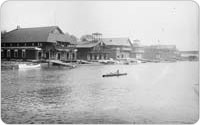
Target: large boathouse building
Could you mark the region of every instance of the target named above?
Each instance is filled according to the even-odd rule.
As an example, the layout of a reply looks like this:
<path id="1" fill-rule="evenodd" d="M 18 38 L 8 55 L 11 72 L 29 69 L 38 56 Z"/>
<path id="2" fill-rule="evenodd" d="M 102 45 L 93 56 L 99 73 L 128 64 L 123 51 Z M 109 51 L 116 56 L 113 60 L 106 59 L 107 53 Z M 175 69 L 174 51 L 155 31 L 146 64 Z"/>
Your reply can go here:
<path id="1" fill-rule="evenodd" d="M 1 40 L 1 55 L 2 59 L 8 59 L 8 60 L 12 59 L 16 60 L 18 59 L 27 60 L 31 60 L 52 59 L 56 59 L 66 61 L 71 61 L 76 60 L 76 53 L 75 44 L 66 36 L 64 34 L 61 29 L 57 26 L 50 26 L 48 27 L 43 27 L 27 28 L 23 28 L 17 27 L 17 29 L 15 29 L 9 32 L 4 35 L 3 36 Z"/>

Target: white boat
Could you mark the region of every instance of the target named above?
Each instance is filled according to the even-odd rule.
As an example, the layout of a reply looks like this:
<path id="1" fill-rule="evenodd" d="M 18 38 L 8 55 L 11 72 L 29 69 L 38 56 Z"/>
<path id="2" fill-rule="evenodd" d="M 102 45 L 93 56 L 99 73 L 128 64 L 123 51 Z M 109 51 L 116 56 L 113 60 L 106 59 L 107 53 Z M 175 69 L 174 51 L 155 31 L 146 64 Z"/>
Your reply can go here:
<path id="1" fill-rule="evenodd" d="M 31 69 L 40 68 L 41 66 L 41 64 L 35 64 L 31 63 L 33 64 L 18 64 L 20 70 L 21 69 Z"/>

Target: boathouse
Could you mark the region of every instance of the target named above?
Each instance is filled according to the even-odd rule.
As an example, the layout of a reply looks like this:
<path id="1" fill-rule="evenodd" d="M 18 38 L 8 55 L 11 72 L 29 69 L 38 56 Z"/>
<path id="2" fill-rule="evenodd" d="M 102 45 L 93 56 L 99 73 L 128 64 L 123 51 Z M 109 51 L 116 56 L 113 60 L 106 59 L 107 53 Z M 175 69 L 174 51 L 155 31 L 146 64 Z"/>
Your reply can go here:
<path id="1" fill-rule="evenodd" d="M 101 36 L 103 35 L 100 33 L 93 33 L 92 36 L 92 40 L 88 41 L 82 41 L 78 42 L 77 46 L 76 46 L 78 51 L 77 54 L 77 59 L 82 60 L 101 60 L 108 59 L 108 50 L 107 52 L 106 47 L 102 40 Z"/>
<path id="2" fill-rule="evenodd" d="M 123 59 L 130 58 L 132 50 L 132 44 L 129 38 L 123 37 L 121 38 L 103 38 L 102 40 L 106 47 L 106 49 L 109 53 L 108 54 L 108 58 L 117 59 Z"/>
<path id="3" fill-rule="evenodd" d="M 15 29 L 5 34 L 1 40 L 1 58 L 3 59 L 22 60 L 20 59 L 27 60 L 43 60 L 41 59 L 48 60 L 54 59 L 58 60 L 71 61 L 76 60 L 76 54 L 75 43 L 72 41 L 66 36 L 64 34 L 61 29 L 57 26 L 51 26 L 47 27 L 41 27 L 27 28 L 23 28 L 17 27 L 17 29 Z"/>
<path id="4" fill-rule="evenodd" d="M 78 54 L 77 58 L 79 59 L 86 60 L 96 60 L 113 59 L 123 59 L 130 58 L 130 57 L 132 50 L 132 44 L 129 38 L 102 38 L 102 34 L 100 33 L 93 33 L 92 36 L 93 39 L 90 41 L 81 41 L 77 44 Z"/>

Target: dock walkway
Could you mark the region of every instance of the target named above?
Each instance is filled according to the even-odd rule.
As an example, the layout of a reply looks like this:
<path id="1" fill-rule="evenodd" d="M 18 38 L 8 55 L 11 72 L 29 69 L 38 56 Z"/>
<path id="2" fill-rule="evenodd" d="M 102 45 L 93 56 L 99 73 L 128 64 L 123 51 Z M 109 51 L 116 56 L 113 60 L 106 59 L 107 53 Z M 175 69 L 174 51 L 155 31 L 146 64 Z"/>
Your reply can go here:
<path id="1" fill-rule="evenodd" d="M 76 67 L 74 64 L 68 63 L 58 60 L 48 60 L 48 62 L 53 64 L 54 65 L 59 65 L 73 68 Z"/>

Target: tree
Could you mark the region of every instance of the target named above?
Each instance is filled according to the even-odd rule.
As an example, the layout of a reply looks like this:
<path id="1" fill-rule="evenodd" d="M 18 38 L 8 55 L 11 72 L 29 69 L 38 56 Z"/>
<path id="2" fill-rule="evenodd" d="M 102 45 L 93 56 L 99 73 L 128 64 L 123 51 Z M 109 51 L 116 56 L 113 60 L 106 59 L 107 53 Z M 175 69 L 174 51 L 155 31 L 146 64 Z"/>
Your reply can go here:
<path id="1" fill-rule="evenodd" d="M 70 41 L 73 42 L 77 42 L 78 38 L 74 35 L 70 35 L 69 33 L 65 33 L 65 37 Z"/>
<path id="2" fill-rule="evenodd" d="M 77 42 L 78 38 L 74 35 L 70 35 L 70 37 L 73 42 Z"/>
<path id="3" fill-rule="evenodd" d="M 93 36 L 88 34 L 81 36 L 80 40 L 83 42 L 90 41 L 94 40 L 93 39 Z"/>

